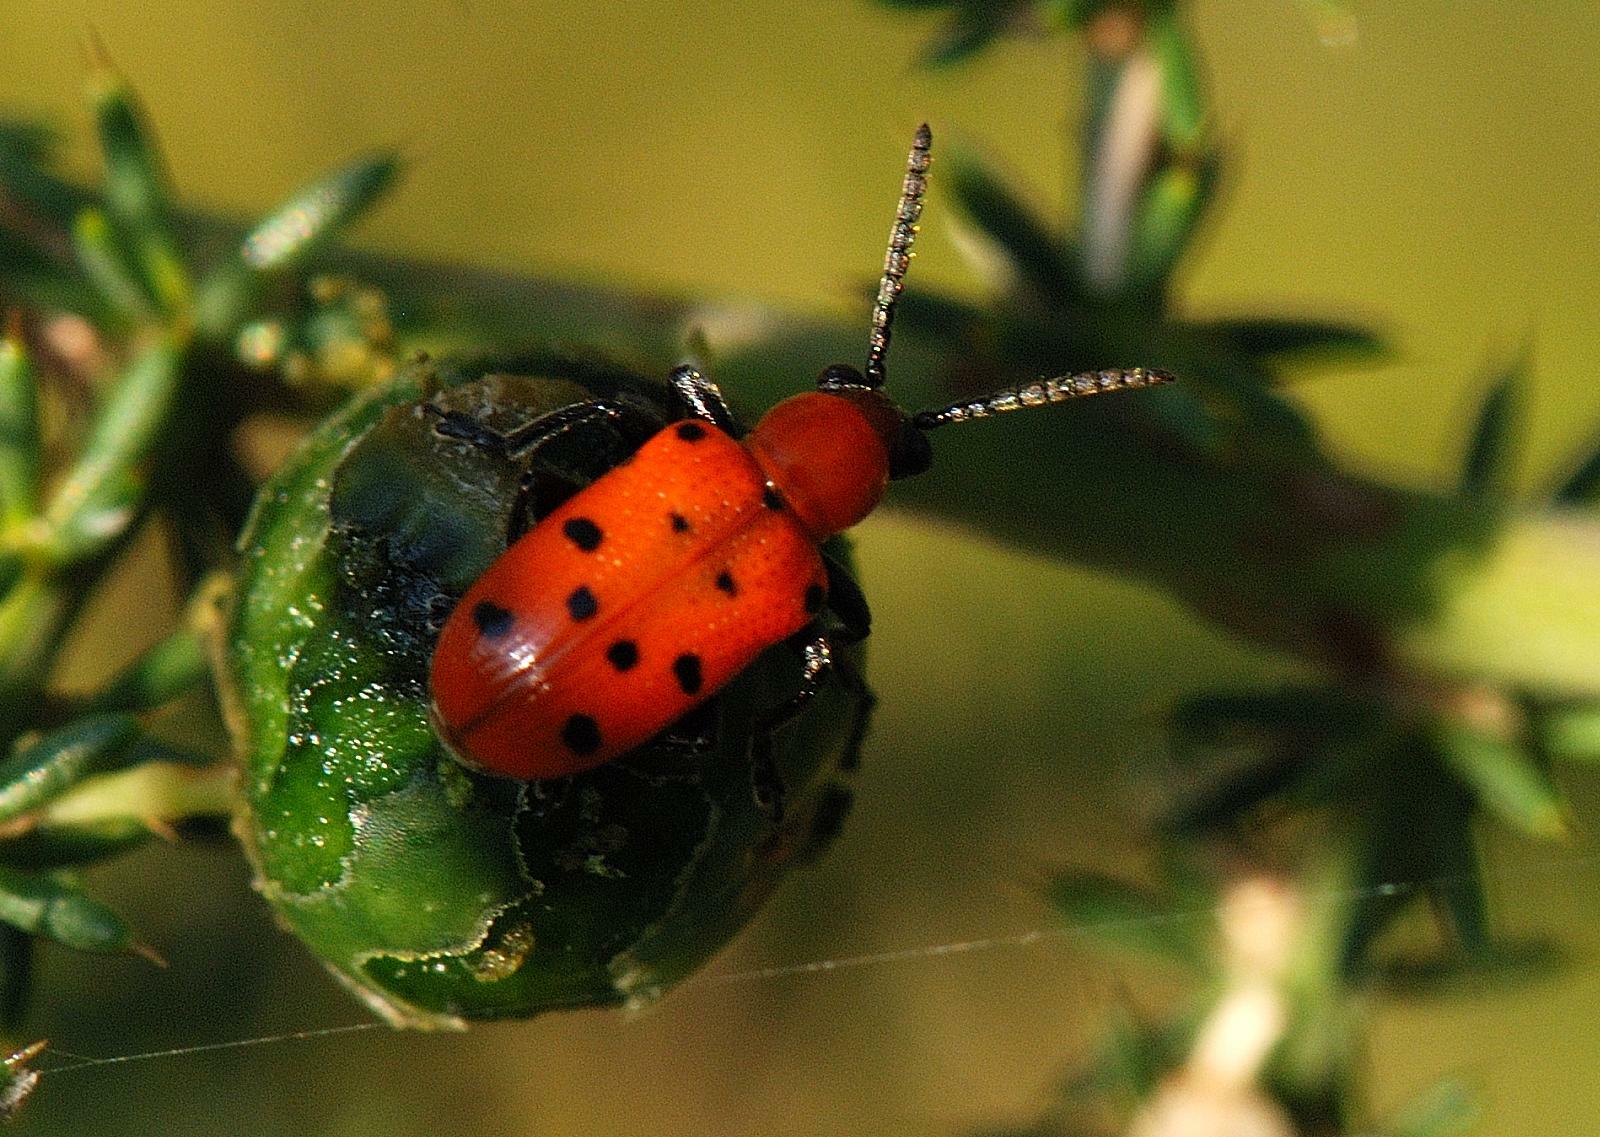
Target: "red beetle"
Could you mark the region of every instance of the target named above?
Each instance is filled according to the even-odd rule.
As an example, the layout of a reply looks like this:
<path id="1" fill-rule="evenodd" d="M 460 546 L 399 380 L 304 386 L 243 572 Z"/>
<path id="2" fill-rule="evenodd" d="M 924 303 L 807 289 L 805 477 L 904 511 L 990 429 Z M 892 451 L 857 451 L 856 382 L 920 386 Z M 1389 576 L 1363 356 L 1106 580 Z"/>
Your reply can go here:
<path id="1" fill-rule="evenodd" d="M 1168 382 L 1171 376 L 1151 369 L 1115 369 L 1042 380 L 909 418 L 881 389 L 891 324 L 921 210 L 932 135 L 924 124 L 914 139 L 874 311 L 865 373 L 843 364 L 824 369 L 817 388 L 776 405 L 742 438 L 716 386 L 690 367 L 678 368 L 671 380 L 689 416 L 656 432 L 628 459 L 558 506 L 507 548 L 468 590 L 443 626 L 431 665 L 435 725 L 456 755 L 473 768 L 525 780 L 569 775 L 597 766 L 647 742 L 718 691 L 768 648 L 810 627 L 799 694 L 764 725 L 780 726 L 812 697 L 836 661 L 821 614 L 829 606 L 848 632 L 866 634 L 866 607 L 843 571 L 830 564 L 818 546 L 863 519 L 882 500 L 889 479 L 925 471 L 932 455 L 923 432 L 935 427 L 1089 394 Z M 616 408 L 597 402 L 566 407 L 519 430 L 518 447 L 561 433 L 588 416 L 616 414 Z M 439 423 L 440 431 L 470 433 L 463 424 Z"/>

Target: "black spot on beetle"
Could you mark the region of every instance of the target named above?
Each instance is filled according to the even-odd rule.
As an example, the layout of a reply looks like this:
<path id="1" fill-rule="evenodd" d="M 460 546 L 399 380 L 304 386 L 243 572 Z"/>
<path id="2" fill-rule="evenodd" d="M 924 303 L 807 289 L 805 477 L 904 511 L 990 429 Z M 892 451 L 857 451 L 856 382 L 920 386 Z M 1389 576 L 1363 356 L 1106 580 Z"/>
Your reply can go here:
<path id="1" fill-rule="evenodd" d="M 583 621 L 592 617 L 598 612 L 598 602 L 591 590 L 585 585 L 581 585 L 568 596 L 566 603 L 569 613 L 574 620 Z"/>
<path id="2" fill-rule="evenodd" d="M 803 599 L 804 609 L 809 614 L 814 614 L 820 611 L 826 599 L 826 591 L 823 586 L 813 583 L 807 587 Z"/>
<path id="3" fill-rule="evenodd" d="M 563 534 L 584 552 L 593 552 L 599 547 L 603 536 L 601 529 L 590 519 L 585 517 L 572 517 L 563 524 Z"/>
<path id="4" fill-rule="evenodd" d="M 738 592 L 738 586 L 730 572 L 724 570 L 716 576 L 714 583 L 716 588 L 730 597 L 736 596 Z"/>
<path id="5" fill-rule="evenodd" d="M 514 623 L 514 613 L 486 600 L 478 602 L 473 608 L 472 617 L 481 635 L 493 639 L 497 639 L 509 633 Z"/>
<path id="6" fill-rule="evenodd" d="M 700 691 L 703 683 L 701 657 L 692 653 L 685 653 L 678 656 L 673 662 L 672 669 L 677 682 L 684 694 L 693 696 Z"/>
<path id="7" fill-rule="evenodd" d="M 631 669 L 637 664 L 639 657 L 638 647 L 635 641 L 624 639 L 613 642 L 606 651 L 606 657 L 616 670 L 620 672 L 625 672 Z"/>
<path id="8" fill-rule="evenodd" d="M 769 483 L 764 487 L 762 499 L 764 506 L 771 510 L 782 510 L 785 505 L 783 496 L 773 484 Z"/>
<path id="9" fill-rule="evenodd" d="M 700 441 L 706 437 L 706 431 L 700 424 L 693 422 L 683 422 L 678 425 L 676 429 L 677 436 L 684 441 L 693 443 Z"/>
<path id="10" fill-rule="evenodd" d="M 689 521 L 681 514 L 675 511 L 670 514 L 670 523 L 674 532 L 681 533 L 685 533 L 689 531 L 691 527 Z"/>
<path id="11" fill-rule="evenodd" d="M 602 741 L 598 723 L 594 718 L 583 714 L 573 714 L 562 727 L 561 736 L 562 742 L 575 754 L 581 756 L 591 755 L 599 750 Z"/>

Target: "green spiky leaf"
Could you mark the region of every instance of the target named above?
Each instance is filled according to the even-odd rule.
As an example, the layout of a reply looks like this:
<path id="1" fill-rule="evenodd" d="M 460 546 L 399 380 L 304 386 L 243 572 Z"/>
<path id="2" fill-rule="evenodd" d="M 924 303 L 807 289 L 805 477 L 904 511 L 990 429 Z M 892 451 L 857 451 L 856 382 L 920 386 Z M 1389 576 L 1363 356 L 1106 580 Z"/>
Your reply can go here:
<path id="1" fill-rule="evenodd" d="M 1576 463 L 1571 473 L 1558 488 L 1552 499 L 1558 504 L 1579 507 L 1592 507 L 1600 503 L 1600 446 L 1595 446 L 1586 456 Z"/>
<path id="2" fill-rule="evenodd" d="M 365 215 L 393 184 L 400 171 L 399 158 L 392 153 L 382 152 L 355 159 L 298 191 L 246 235 L 240 250 L 240 259 L 253 270 L 264 273 L 278 271 L 299 265 Z"/>
<path id="3" fill-rule="evenodd" d="M 1376 331 L 1353 324 L 1312 319 L 1269 317 L 1249 317 L 1217 320 L 1192 325 L 1200 335 L 1219 339 L 1228 350 L 1248 357 L 1270 360 L 1285 359 L 1294 363 L 1313 362 L 1319 364 L 1375 362 L 1388 356 L 1388 345 Z"/>
<path id="4" fill-rule="evenodd" d="M 1256 694 L 1203 695 L 1182 702 L 1171 719 L 1175 755 L 1193 768 L 1202 785 L 1186 793 L 1164 820 L 1173 833 L 1192 833 L 1236 826 L 1255 810 L 1267 807 L 1309 808 L 1347 796 L 1374 748 L 1383 747 L 1395 726 L 1382 702 L 1336 688 L 1303 687 Z"/>
<path id="5" fill-rule="evenodd" d="M 1523 412 L 1523 389 L 1525 385 L 1527 363 L 1525 354 L 1501 370 L 1494 378 L 1480 406 L 1463 461 L 1459 489 L 1464 496 L 1480 500 L 1500 500 L 1509 492 Z"/>
<path id="6" fill-rule="evenodd" d="M 1491 948 L 1487 901 L 1473 832 L 1469 821 L 1460 818 L 1451 810 L 1445 810 L 1443 822 L 1432 833 L 1433 840 L 1428 871 L 1434 875 L 1424 886 L 1435 901 L 1435 911 L 1447 924 L 1451 941 L 1468 960 L 1480 960 L 1486 957 Z"/>
<path id="7" fill-rule="evenodd" d="M 88 896 L 68 875 L 27 873 L 0 866 L 0 920 L 21 930 L 80 950 L 101 953 L 140 952 L 130 926 L 110 908 Z"/>
<path id="8" fill-rule="evenodd" d="M 1190 246 L 1196 229 L 1206 213 L 1216 185 L 1218 172 L 1216 159 L 1208 157 L 1192 164 L 1173 164 L 1156 173 L 1146 186 L 1135 214 L 1126 269 L 1125 287 L 1135 292 L 1157 290 L 1170 278 L 1180 258 Z"/>
<path id="9" fill-rule="evenodd" d="M 1203 145 L 1207 124 L 1208 110 L 1199 73 L 1188 38 L 1174 5 L 1162 4 L 1149 13 L 1147 37 L 1161 68 L 1162 125 L 1164 142 L 1170 147 L 1181 152 L 1196 153 Z"/>
<path id="10" fill-rule="evenodd" d="M 1205 965 L 1204 937 L 1196 923 L 1208 926 L 1207 921 L 1197 921 L 1195 913 L 1174 910 L 1170 903 L 1117 879 L 1084 871 L 1061 873 L 1048 885 L 1049 900 L 1071 930 L 1118 950 L 1140 952 L 1202 971 Z"/>
<path id="11" fill-rule="evenodd" d="M 1365 730 L 1381 707 L 1372 700 L 1335 687 L 1292 687 L 1273 692 L 1209 694 L 1192 697 L 1180 703 L 1172 714 L 1171 724 L 1181 740 L 1204 744 L 1212 744 L 1242 737 L 1279 737 L 1291 733 L 1348 733 Z"/>
<path id="12" fill-rule="evenodd" d="M 130 86 L 103 60 L 91 74 L 90 93 L 105 163 L 105 202 L 107 214 L 132 253 L 142 290 L 161 313 L 174 318 L 188 308 L 189 280 L 172 226 L 172 204 L 165 163 L 153 133 Z"/>
<path id="13" fill-rule="evenodd" d="M 1568 811 L 1558 790 L 1518 740 L 1505 739 L 1459 722 L 1444 722 L 1435 731 L 1434 740 L 1443 759 L 1472 789 L 1484 806 L 1507 824 L 1535 838 L 1552 839 L 1564 837 L 1568 831 Z"/>
<path id="14" fill-rule="evenodd" d="M 213 337 L 230 334 L 253 313 L 267 278 L 301 267 L 368 213 L 397 180 L 401 167 L 397 154 L 382 151 L 356 158 L 299 189 L 247 233 L 234 254 L 201 283 L 197 306 L 200 327 Z"/>
<path id="15" fill-rule="evenodd" d="M 1535 708 L 1532 714 L 1540 745 L 1544 751 L 1556 758 L 1588 762 L 1600 762 L 1600 706 L 1592 703 L 1574 704 Z"/>
<path id="16" fill-rule="evenodd" d="M 95 114 L 106 170 L 106 201 L 112 214 L 135 230 L 158 230 L 166 227 L 171 206 L 164 161 L 130 86 L 107 65 L 96 67 L 91 80 L 91 101 Z"/>
<path id="17" fill-rule="evenodd" d="M 45 805 L 91 774 L 119 768 L 127 763 L 131 745 L 138 733 L 137 723 L 129 716 L 112 714 L 92 716 L 50 733 L 0 761 L 0 820 L 9 820 Z"/>
<path id="18" fill-rule="evenodd" d="M 923 66 L 933 69 L 948 67 L 972 58 L 996 41 L 1004 33 L 1008 20 L 1004 5 L 966 5 L 941 29 L 925 47 L 918 60 Z"/>
<path id="19" fill-rule="evenodd" d="M 8 225 L 22 221 L 26 229 L 48 242 L 51 236 L 63 240 L 71 220 L 89 200 L 89 193 L 62 180 L 52 172 L 55 160 L 56 140 L 51 131 L 36 124 L 5 121 L 0 123 L 0 191 L 25 211 L 23 218 L 8 218 Z"/>
<path id="20" fill-rule="evenodd" d="M 37 511 L 40 483 L 41 441 L 37 399 L 37 378 L 22 340 L 20 327 L 13 324 L 0 340 L 0 525 L 7 527 L 21 525 Z"/>
<path id="21" fill-rule="evenodd" d="M 1012 275 L 1050 302 L 1064 303 L 1072 298 L 1076 291 L 1072 285 L 1074 273 L 1061 241 L 975 152 L 962 146 L 951 147 L 943 158 L 940 177 L 959 207 L 1005 258 Z"/>
<path id="22" fill-rule="evenodd" d="M 1121 1101 L 1141 1101 L 1156 1091 L 1162 1076 L 1172 1062 L 1171 1039 L 1154 1025 L 1142 1019 L 1132 1008 L 1119 1001 L 1108 1009 L 1106 1029 L 1099 1042 L 1097 1059 L 1088 1073 L 1097 1090 Z"/>
<path id="23" fill-rule="evenodd" d="M 132 256 L 111 224 L 106 213 L 98 208 L 85 208 L 75 219 L 72 228 L 73 245 L 79 266 L 106 306 L 129 322 L 148 319 L 151 313 L 150 299 L 131 262 Z"/>
<path id="24" fill-rule="evenodd" d="M 1482 1115 L 1481 1096 L 1465 1083 L 1452 1079 L 1438 1083 L 1411 1100 L 1384 1126 L 1385 1137 L 1457 1137 L 1471 1132 L 1477 1125 Z"/>
<path id="25" fill-rule="evenodd" d="M 39 871 L 80 868 L 126 853 L 144 844 L 155 835 L 149 824 L 139 818 L 123 817 L 82 825 L 35 824 L 18 835 L 0 842 L 0 864 L 19 869 Z"/>
<path id="26" fill-rule="evenodd" d="M 182 370 L 183 344 L 165 335 L 154 340 L 126 366 L 95 415 L 77 462 L 57 487 L 46 514 L 52 530 L 51 549 L 62 560 L 81 559 L 108 545 L 126 530 L 142 500 L 143 484 L 134 471 L 149 455 L 172 410 Z"/>
<path id="27" fill-rule="evenodd" d="M 1368 801 L 1361 806 L 1352 876 L 1353 897 L 1341 935 L 1343 967 L 1347 973 L 1371 968 L 1370 952 L 1375 942 L 1401 912 L 1425 896 L 1431 898 L 1446 925 L 1445 941 L 1452 950 L 1440 965 L 1456 967 L 1483 959 L 1490 947 L 1481 871 L 1473 832 L 1474 796 L 1454 773 L 1429 736 L 1413 734 L 1397 740 L 1387 752 L 1375 754 Z"/>

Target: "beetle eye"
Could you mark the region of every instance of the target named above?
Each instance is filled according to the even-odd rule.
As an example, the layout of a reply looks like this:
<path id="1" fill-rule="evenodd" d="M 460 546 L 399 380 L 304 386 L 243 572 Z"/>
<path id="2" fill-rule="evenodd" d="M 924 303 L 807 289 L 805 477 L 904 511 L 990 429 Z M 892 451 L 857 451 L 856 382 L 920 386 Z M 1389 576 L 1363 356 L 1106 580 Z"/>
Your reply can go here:
<path id="1" fill-rule="evenodd" d="M 932 447 L 925 433 L 908 421 L 902 421 L 892 443 L 889 456 L 889 478 L 895 480 L 923 473 L 931 467 L 933 455 Z"/>
<path id="2" fill-rule="evenodd" d="M 850 365 L 841 363 L 830 365 L 823 369 L 818 379 L 818 388 L 824 390 L 847 388 L 866 388 L 868 385 L 862 373 Z"/>

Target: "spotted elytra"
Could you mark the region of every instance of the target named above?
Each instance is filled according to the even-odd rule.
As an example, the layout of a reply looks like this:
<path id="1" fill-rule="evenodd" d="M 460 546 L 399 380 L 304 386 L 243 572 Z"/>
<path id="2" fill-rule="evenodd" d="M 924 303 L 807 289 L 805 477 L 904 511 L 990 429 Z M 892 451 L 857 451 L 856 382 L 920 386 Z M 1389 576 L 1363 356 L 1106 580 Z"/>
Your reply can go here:
<path id="1" fill-rule="evenodd" d="M 715 385 L 692 367 L 679 367 L 670 378 L 687 417 L 655 433 L 628 459 L 545 515 L 507 548 L 470 587 L 443 626 L 431 664 L 434 721 L 452 751 L 469 766 L 508 777 L 543 780 L 598 766 L 654 738 L 703 703 L 775 643 L 804 634 L 799 692 L 758 724 L 757 743 L 801 710 L 833 671 L 853 682 L 833 648 L 834 637 L 866 635 L 867 607 L 845 571 L 822 552 L 821 543 L 865 518 L 882 499 L 888 480 L 923 472 L 932 460 L 925 432 L 936 427 L 1108 391 L 1151 386 L 1172 380 L 1165 372 L 1136 368 L 1104 370 L 1036 381 L 909 417 L 882 390 L 893 315 L 910 259 L 930 161 L 931 132 L 923 125 L 912 145 L 873 313 L 865 369 L 837 363 L 822 371 L 816 390 L 789 398 L 742 433 Z M 564 408 L 488 442 L 510 454 L 539 445 L 587 420 L 621 417 L 625 409 L 599 400 Z M 758 752 L 754 770 L 758 794 L 775 810 L 782 790 Z M 466 438 L 483 434 L 481 427 L 443 414 L 434 429 Z"/>

